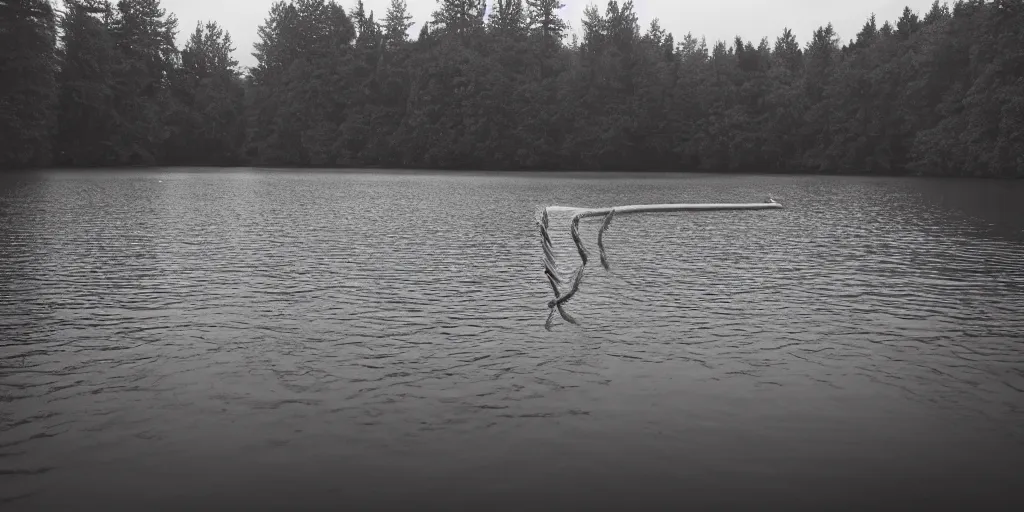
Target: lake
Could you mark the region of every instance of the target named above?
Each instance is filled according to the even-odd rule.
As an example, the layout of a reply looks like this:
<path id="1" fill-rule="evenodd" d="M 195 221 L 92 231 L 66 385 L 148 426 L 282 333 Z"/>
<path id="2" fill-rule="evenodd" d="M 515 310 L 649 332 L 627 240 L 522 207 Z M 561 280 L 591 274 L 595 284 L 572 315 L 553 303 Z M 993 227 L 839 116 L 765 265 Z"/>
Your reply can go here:
<path id="1" fill-rule="evenodd" d="M 318 510 L 389 508 L 495 510 L 673 507 L 723 509 L 753 504 L 833 510 L 899 504 L 1023 505 L 1024 463 L 1024 182 L 803 176 L 527 173 L 494 174 L 327 172 L 246 169 L 60 170 L 0 176 L 0 495 L 5 510 L 181 510 L 203 508 Z M 633 204 L 691 202 L 761 202 L 770 194 L 786 207 L 780 210 L 622 215 L 603 234 L 611 270 L 596 261 L 599 219 L 582 222 L 580 232 L 592 255 L 580 293 L 565 307 L 579 325 L 555 317 L 546 329 L 551 290 L 545 278 L 537 220 L 543 206 L 606 207 Z M 580 261 L 568 232 L 569 214 L 551 216 L 559 265 L 568 276 Z"/>

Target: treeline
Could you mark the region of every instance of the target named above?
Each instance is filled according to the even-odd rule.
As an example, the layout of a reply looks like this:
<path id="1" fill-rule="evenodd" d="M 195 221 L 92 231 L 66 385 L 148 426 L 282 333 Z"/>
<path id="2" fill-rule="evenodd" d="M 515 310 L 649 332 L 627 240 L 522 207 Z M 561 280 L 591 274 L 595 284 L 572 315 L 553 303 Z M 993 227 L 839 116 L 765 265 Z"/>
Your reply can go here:
<path id="1" fill-rule="evenodd" d="M 689 34 L 677 39 L 654 22 L 641 29 L 631 1 L 586 9 L 579 36 L 570 37 L 557 0 L 493 0 L 488 12 L 484 0 L 439 0 L 436 13 L 413 41 L 406 35 L 413 23 L 403 0 L 394 0 L 381 20 L 358 4 L 348 12 L 332 0 L 294 0 L 275 4 L 258 32 L 257 65 L 243 74 L 233 58 L 231 37 L 214 22 L 198 25 L 182 49 L 175 48 L 177 20 L 162 9 L 159 0 L 65 0 L 59 10 L 45 0 L 0 0 L 0 167 L 162 165 L 372 166 L 471 169 L 585 169 L 904 174 L 1024 177 L 1024 0 L 957 0 L 951 7 L 937 2 L 922 17 L 907 8 L 895 23 L 870 20 L 844 45 L 830 24 L 817 29 L 803 47 L 789 29 L 774 40 L 718 42 L 710 46 Z"/>

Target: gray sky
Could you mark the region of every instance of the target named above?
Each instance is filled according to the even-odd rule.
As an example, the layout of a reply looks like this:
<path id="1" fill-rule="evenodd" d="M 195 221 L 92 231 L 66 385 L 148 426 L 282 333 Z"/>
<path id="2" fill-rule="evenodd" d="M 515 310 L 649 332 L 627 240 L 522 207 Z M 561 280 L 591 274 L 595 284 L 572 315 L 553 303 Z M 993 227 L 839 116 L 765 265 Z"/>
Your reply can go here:
<path id="1" fill-rule="evenodd" d="M 684 0 L 634 0 L 641 25 L 645 28 L 654 17 L 660 18 L 661 26 L 679 38 L 688 32 L 707 38 L 709 46 L 718 40 L 732 41 L 737 34 L 756 43 L 764 36 L 773 42 L 786 26 L 791 28 L 803 46 L 815 29 L 831 21 L 844 43 L 852 39 L 871 13 L 876 13 L 880 25 L 884 20 L 895 21 L 906 5 L 922 16 L 930 7 L 932 0 Z M 229 31 L 236 46 L 235 58 L 244 66 L 255 65 L 251 46 L 257 40 L 256 30 L 264 21 L 274 0 L 162 0 L 162 6 L 179 18 L 179 43 L 183 43 L 199 21 L 215 20 Z M 607 0 L 562 0 L 565 5 L 562 15 L 576 32 L 579 28 L 583 10 L 588 3 L 595 3 L 603 13 Z M 418 33 L 422 22 L 429 20 L 438 0 L 407 0 L 415 25 L 409 30 L 414 38 Z M 382 19 L 391 0 L 364 0 L 365 9 L 374 11 L 376 19 Z M 339 0 L 347 12 L 356 4 L 356 0 Z"/>

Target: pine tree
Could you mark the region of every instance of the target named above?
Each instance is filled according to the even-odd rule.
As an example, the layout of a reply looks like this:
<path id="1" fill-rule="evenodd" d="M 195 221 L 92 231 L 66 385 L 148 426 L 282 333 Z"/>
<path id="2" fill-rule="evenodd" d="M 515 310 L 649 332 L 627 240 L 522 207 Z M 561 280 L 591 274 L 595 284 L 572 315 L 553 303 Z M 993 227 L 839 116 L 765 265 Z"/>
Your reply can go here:
<path id="1" fill-rule="evenodd" d="M 356 12 L 352 16 L 355 26 L 357 34 L 355 46 L 368 49 L 376 48 L 381 41 L 383 34 L 381 28 L 374 19 L 374 14 L 371 10 L 370 14 L 366 14 L 363 2 L 358 0 Z"/>
<path id="2" fill-rule="evenodd" d="M 491 32 L 503 37 L 516 38 L 523 35 L 527 29 L 528 25 L 527 14 L 524 8 L 523 0 L 494 0 L 488 20 L 488 26 Z"/>
<path id="3" fill-rule="evenodd" d="M 237 67 L 239 63 L 231 56 L 234 49 L 230 35 L 213 21 L 205 24 L 199 23 L 181 51 L 181 64 L 172 81 L 174 100 L 166 117 L 171 133 L 167 142 L 166 161 L 177 163 L 191 163 L 224 164 L 237 162 L 240 157 L 239 151 L 244 138 L 243 111 L 244 92 Z"/>
<path id="4" fill-rule="evenodd" d="M 545 44 L 546 51 L 550 52 L 559 45 L 564 37 L 568 27 L 558 14 L 559 10 L 565 7 L 559 0 L 526 0 L 529 27 L 532 32 L 543 40 Z"/>
<path id="5" fill-rule="evenodd" d="M 919 27 L 919 19 L 917 14 L 912 11 L 909 7 L 906 6 L 900 18 L 896 23 L 897 35 L 904 39 L 910 38 L 911 34 L 916 33 Z"/>
<path id="6" fill-rule="evenodd" d="M 8 142 L 0 152 L 0 166 L 42 165 L 50 153 L 60 165 L 108 165 L 140 163 L 315 165 L 364 165 L 473 168 L 773 170 L 787 172 L 904 173 L 994 176 L 1024 176 L 1024 68 L 1022 0 L 959 0 L 950 7 L 936 2 L 921 20 L 908 8 L 893 22 L 869 18 L 845 47 L 830 24 L 817 29 L 803 49 L 789 29 L 776 39 L 718 41 L 712 46 L 688 33 L 677 40 L 655 20 L 641 32 L 632 1 L 610 0 L 603 11 L 592 5 L 585 10 L 581 33 L 566 45 L 567 24 L 557 16 L 562 3 L 552 0 L 495 0 L 486 25 L 482 0 L 440 0 L 432 23 L 422 23 L 419 40 L 408 41 L 411 20 L 405 0 L 393 0 L 380 26 L 360 2 L 349 17 L 335 0 L 285 0 L 274 4 L 255 44 L 257 63 L 242 80 L 229 36 L 216 23 L 199 24 L 179 54 L 174 45 L 175 22 L 155 0 L 121 0 L 115 9 L 105 0 L 67 0 L 55 31 L 42 0 L 0 0 L 0 133 Z"/>
<path id="7" fill-rule="evenodd" d="M 118 128 L 119 142 L 116 147 L 119 161 L 152 164 L 161 159 L 164 142 L 169 135 L 163 113 L 169 109 L 167 105 L 170 75 L 179 58 L 175 43 L 177 20 L 173 14 L 168 15 L 157 0 L 120 0 L 109 28 L 117 58 L 114 70 L 114 107 L 120 121 Z"/>
<path id="8" fill-rule="evenodd" d="M 351 161 L 350 150 L 345 147 L 341 127 L 350 101 L 361 100 L 365 83 L 356 70 L 355 65 L 366 66 L 355 58 L 352 47 L 356 37 L 356 27 L 341 7 L 332 0 L 294 0 L 289 3 L 279 2 L 272 7 L 269 16 L 258 32 L 260 39 L 254 46 L 257 65 L 252 72 L 253 86 L 250 92 L 252 100 L 247 116 L 246 155 L 262 163 L 301 165 L 336 165 Z"/>
<path id="9" fill-rule="evenodd" d="M 851 46 L 853 49 L 864 49 L 871 45 L 879 35 L 879 33 L 876 22 L 876 16 L 872 13 L 870 17 L 865 23 L 860 32 L 857 34 L 855 42 Z"/>
<path id="10" fill-rule="evenodd" d="M 928 25 L 944 21 L 951 19 L 952 15 L 949 9 L 948 4 L 944 3 L 940 5 L 939 0 L 935 0 L 932 5 L 929 11 L 924 18 L 923 23 Z"/>
<path id="11" fill-rule="evenodd" d="M 58 106 L 57 127 L 54 141 L 56 162 L 65 165 L 105 165 L 121 163 L 118 156 L 120 141 L 113 91 L 117 58 L 114 43 L 107 29 L 107 22 L 111 17 L 111 7 L 108 2 L 97 0 L 65 0 L 65 11 L 59 19 L 60 32 L 58 88 Z"/>
<path id="12" fill-rule="evenodd" d="M 52 7 L 46 0 L 0 0 L 0 138 L 3 142 L 0 151 L 0 168 L 46 165 L 52 158 L 51 135 L 55 120 L 56 84 L 55 76 L 56 20 Z"/>
<path id="13" fill-rule="evenodd" d="M 433 13 L 433 23 L 438 29 L 448 34 L 462 36 L 468 36 L 483 27 L 486 8 L 486 0 L 439 0 L 439 9 Z"/>
<path id="14" fill-rule="evenodd" d="M 408 14 L 408 10 L 406 0 L 391 0 L 391 3 L 387 11 L 384 23 L 384 38 L 389 49 L 395 49 L 401 47 L 409 41 L 408 31 L 415 23 L 412 22 L 412 16 Z"/>

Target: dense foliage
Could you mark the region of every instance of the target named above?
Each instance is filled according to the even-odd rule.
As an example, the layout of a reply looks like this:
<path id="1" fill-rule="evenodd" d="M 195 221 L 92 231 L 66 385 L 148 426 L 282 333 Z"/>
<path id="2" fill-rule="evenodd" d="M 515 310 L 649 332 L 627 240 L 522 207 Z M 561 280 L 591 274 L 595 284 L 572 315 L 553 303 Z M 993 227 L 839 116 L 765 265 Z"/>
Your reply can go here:
<path id="1" fill-rule="evenodd" d="M 0 167 L 169 164 L 420 167 L 490 169 L 630 169 L 1003 176 L 1024 177 L 1024 0 L 957 0 L 951 7 L 937 3 L 923 17 L 907 8 L 896 22 L 878 24 L 873 15 L 846 45 L 829 24 L 818 29 L 803 47 L 789 29 L 774 40 L 718 42 L 710 46 L 688 34 L 677 39 L 654 22 L 641 29 L 631 0 L 586 9 L 580 35 L 570 37 L 557 0 L 438 0 L 434 17 L 421 25 L 415 41 L 406 36 L 413 24 L 403 0 L 394 0 L 382 19 L 366 12 L 361 2 L 347 11 L 332 0 L 293 0 L 275 4 L 258 32 L 255 67 L 243 73 L 233 59 L 231 37 L 213 22 L 198 25 L 183 49 L 174 47 L 178 21 L 161 8 L 159 0 L 65 0 L 59 13 L 46 0 L 0 0 Z"/>

